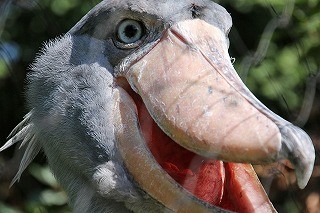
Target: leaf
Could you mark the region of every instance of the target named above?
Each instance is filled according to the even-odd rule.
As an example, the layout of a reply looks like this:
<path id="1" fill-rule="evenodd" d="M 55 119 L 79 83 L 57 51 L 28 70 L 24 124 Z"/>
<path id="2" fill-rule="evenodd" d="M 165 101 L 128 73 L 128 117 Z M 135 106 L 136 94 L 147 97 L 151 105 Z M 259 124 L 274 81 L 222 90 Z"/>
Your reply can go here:
<path id="1" fill-rule="evenodd" d="M 1 202 L 0 203 L 0 212 L 11 213 L 22 213 L 21 211 L 13 207 L 7 205 Z"/>
<path id="2" fill-rule="evenodd" d="M 29 170 L 30 174 L 34 177 L 39 181 L 44 184 L 52 187 L 53 188 L 58 188 L 59 186 L 55 178 L 51 172 L 48 166 L 41 166 L 37 164 L 34 163 L 29 166 Z"/>
<path id="3" fill-rule="evenodd" d="M 40 197 L 40 201 L 44 204 L 49 206 L 54 205 L 59 205 L 57 206 L 65 205 L 67 203 L 68 199 L 66 193 L 62 191 L 56 192 L 58 191 L 50 190 L 45 190 L 41 192 Z"/>

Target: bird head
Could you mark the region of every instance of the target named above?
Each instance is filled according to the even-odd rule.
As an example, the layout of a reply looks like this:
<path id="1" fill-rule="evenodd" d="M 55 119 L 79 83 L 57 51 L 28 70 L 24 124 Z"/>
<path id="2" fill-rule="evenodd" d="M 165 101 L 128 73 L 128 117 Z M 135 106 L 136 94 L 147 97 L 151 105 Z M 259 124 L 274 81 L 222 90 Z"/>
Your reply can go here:
<path id="1" fill-rule="evenodd" d="M 125 0 L 107 0 L 100 3 L 89 12 L 66 34 L 46 44 L 36 59 L 28 76 L 27 98 L 31 111 L 12 133 L 12 138 L 0 149 L 2 150 L 23 139 L 22 145 L 28 145 L 15 180 L 19 179 L 22 172 L 40 150 L 44 151 L 51 169 L 69 195 L 71 205 L 76 212 L 136 211 L 219 212 L 223 209 L 246 212 L 261 211 L 275 211 L 250 164 L 262 164 L 287 159 L 295 169 L 299 187 L 304 188 L 311 176 L 315 155 L 311 140 L 305 132 L 272 112 L 258 100 L 247 88 L 236 73 L 228 53 L 229 42 L 228 33 L 232 24 L 230 14 L 221 6 L 211 1 L 203 0 L 186 0 L 182 1 L 164 0 L 137 1 Z"/>

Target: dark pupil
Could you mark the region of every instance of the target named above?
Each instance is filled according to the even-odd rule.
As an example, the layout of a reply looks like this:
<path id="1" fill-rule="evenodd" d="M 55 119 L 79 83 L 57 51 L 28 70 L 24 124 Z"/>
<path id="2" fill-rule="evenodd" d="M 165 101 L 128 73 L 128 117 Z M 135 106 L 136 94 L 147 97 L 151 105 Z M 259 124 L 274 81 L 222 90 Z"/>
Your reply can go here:
<path id="1" fill-rule="evenodd" d="M 124 33 L 128 38 L 130 38 L 134 37 L 137 33 L 138 30 L 136 26 L 132 25 L 128 25 L 126 28 L 125 26 Z"/>

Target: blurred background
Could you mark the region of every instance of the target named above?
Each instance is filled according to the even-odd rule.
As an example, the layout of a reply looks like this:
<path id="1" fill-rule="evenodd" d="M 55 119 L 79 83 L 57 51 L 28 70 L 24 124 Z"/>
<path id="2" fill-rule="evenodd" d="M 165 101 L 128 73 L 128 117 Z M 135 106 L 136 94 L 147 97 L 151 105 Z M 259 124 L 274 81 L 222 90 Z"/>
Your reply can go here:
<path id="1" fill-rule="evenodd" d="M 282 1 L 274 0 L 222 0 L 217 2 L 224 6 L 232 15 L 234 26 L 230 33 L 230 54 L 234 59 L 234 65 L 242 79 L 258 98 L 273 111 L 293 123 L 301 127 L 309 134 L 313 141 L 316 149 L 316 164 L 310 181 L 305 189 L 300 190 L 297 186 L 293 171 L 279 164 L 255 167 L 276 209 L 280 212 L 308 212 L 313 213 L 320 212 L 320 94 L 320 0 L 286 0 Z M 44 43 L 67 32 L 78 20 L 100 1 L 96 0 L 0 0 L 0 146 L 4 144 L 9 133 L 21 120 L 28 111 L 24 96 L 25 78 L 29 66 Z M 33 212 L 71 212 L 67 205 L 67 197 L 57 183 L 46 165 L 46 158 L 40 154 L 32 165 L 27 168 L 20 181 L 9 188 L 10 182 L 18 168 L 21 157 L 24 150 L 16 147 L 0 153 L 0 211 L 5 213 Z"/>

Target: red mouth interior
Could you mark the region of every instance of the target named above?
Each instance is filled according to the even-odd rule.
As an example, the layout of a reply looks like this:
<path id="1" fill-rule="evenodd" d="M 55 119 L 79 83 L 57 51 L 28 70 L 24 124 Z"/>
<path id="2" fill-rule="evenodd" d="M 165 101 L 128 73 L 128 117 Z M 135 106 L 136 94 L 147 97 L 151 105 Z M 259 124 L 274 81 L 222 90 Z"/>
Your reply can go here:
<path id="1" fill-rule="evenodd" d="M 217 160 L 208 159 L 200 156 L 182 147 L 176 143 L 162 131 L 154 121 L 148 112 L 140 96 L 131 89 L 127 81 L 123 78 L 118 78 L 118 84 L 125 89 L 133 99 L 137 107 L 140 126 L 145 139 L 151 152 L 161 167 L 178 183 L 195 196 L 204 201 L 211 204 L 231 211 L 248 210 L 248 201 L 247 196 L 241 185 L 251 179 L 250 172 L 245 171 L 246 165 L 242 164 L 227 163 Z M 237 180 L 242 178 L 242 183 Z M 237 172 L 233 173 L 236 168 Z"/>
<path id="2" fill-rule="evenodd" d="M 225 190 L 226 173 L 223 161 L 208 159 L 200 156 L 184 148 L 176 143 L 161 130 L 151 117 L 142 101 L 140 96 L 134 97 L 138 112 L 139 121 L 143 135 L 151 152 L 157 161 L 164 170 L 178 183 L 195 196 L 204 201 L 216 206 L 220 206 L 229 210 L 235 210 L 233 203 L 224 192 Z"/>

